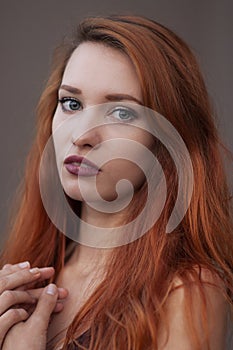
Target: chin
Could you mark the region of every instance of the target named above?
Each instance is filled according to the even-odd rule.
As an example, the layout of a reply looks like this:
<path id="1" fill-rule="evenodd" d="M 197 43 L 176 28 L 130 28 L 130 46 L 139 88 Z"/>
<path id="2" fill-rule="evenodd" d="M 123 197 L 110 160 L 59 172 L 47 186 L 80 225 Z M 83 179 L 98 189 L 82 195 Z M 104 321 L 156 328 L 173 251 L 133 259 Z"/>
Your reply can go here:
<path id="1" fill-rule="evenodd" d="M 64 191 L 68 197 L 69 197 L 74 200 L 79 201 L 83 201 L 83 199 L 79 190 L 76 186 L 76 188 L 73 188 L 69 186 L 67 187 L 68 186 L 63 186 Z"/>
<path id="2" fill-rule="evenodd" d="M 64 191 L 68 197 L 69 196 L 72 199 L 77 201 L 93 203 L 97 203 L 101 201 L 106 201 L 110 202 L 116 200 L 117 198 L 117 193 L 114 191 L 99 191 L 99 195 L 97 198 L 96 195 L 93 191 L 91 186 L 85 190 L 85 199 L 83 196 L 77 184 L 77 182 L 74 184 L 68 184 L 63 182 L 62 186 L 63 186 Z"/>
<path id="3" fill-rule="evenodd" d="M 96 202 L 98 200 L 94 194 L 91 188 L 91 186 L 89 186 L 88 190 L 85 190 L 85 198 L 83 198 L 83 195 L 82 195 L 79 187 L 77 181 L 75 181 L 72 183 L 64 181 L 63 180 L 62 187 L 63 185 L 63 189 L 67 196 L 74 200 L 83 202 L 84 201 Z"/>

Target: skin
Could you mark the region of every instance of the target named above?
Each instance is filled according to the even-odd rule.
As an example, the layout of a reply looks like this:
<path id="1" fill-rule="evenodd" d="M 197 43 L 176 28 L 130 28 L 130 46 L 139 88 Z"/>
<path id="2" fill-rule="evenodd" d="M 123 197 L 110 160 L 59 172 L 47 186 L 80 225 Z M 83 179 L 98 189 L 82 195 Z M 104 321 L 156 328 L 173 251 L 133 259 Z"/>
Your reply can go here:
<path id="1" fill-rule="evenodd" d="M 93 219 L 105 225 L 106 220 L 115 221 L 119 214 L 111 215 L 94 211 L 83 199 L 77 177 L 69 173 L 64 166 L 63 162 L 66 157 L 74 154 L 88 157 L 89 152 L 92 151 L 92 158 L 96 164 L 101 166 L 101 170 L 96 176 L 79 177 L 80 184 L 87 192 L 87 200 L 93 203 L 100 199 L 93 194 L 93 188 L 95 184 L 101 197 L 110 202 L 117 198 L 116 187 L 117 182 L 122 179 L 128 179 L 134 186 L 135 192 L 141 187 L 145 180 L 143 173 L 137 165 L 127 159 L 113 159 L 102 165 L 104 154 L 111 154 L 112 150 L 117 147 L 121 154 L 132 159 L 136 156 L 140 159 L 145 157 L 143 150 L 136 152 L 134 145 L 130 144 L 131 140 L 153 151 L 154 139 L 148 132 L 135 126 L 139 121 L 134 121 L 126 110 L 129 107 L 139 110 L 140 105 L 136 102 L 125 99 L 120 102 L 115 98 L 115 109 L 113 101 L 109 104 L 109 95 L 126 94 L 131 96 L 141 103 L 142 97 L 140 85 L 134 68 L 128 57 L 117 50 L 106 47 L 100 44 L 84 43 L 77 48 L 71 57 L 64 73 L 59 93 L 59 100 L 71 98 L 76 101 L 77 108 L 72 107 L 72 102 L 68 100 L 64 103 L 59 103 L 54 116 L 52 128 L 58 166 L 64 191 L 72 198 L 83 201 L 83 211 L 85 218 Z M 76 122 L 72 125 L 79 133 L 79 137 L 75 139 L 75 132 L 69 133 L 67 125 L 72 118 Z M 81 89 L 81 93 L 67 91 L 71 88 Z M 122 143 L 121 138 L 128 141 L 126 150 Z M 83 115 L 83 110 L 90 110 L 89 115 Z M 120 118 L 122 113 L 126 113 L 125 119 Z M 105 142 L 116 141 L 113 145 Z M 96 126 L 97 121 L 102 124 Z M 58 133 L 59 126 L 62 132 Z M 119 108 L 124 109 L 119 112 Z M 123 195 L 127 194 L 126 190 Z"/>
<path id="2" fill-rule="evenodd" d="M 49 278 L 55 272 L 50 268 L 46 268 L 37 275 L 32 275 L 29 271 L 29 266 L 25 270 L 29 276 L 25 287 L 25 280 L 18 265 L 5 267 L 1 272 L 3 280 L 6 273 L 13 276 L 12 268 L 17 270 L 17 284 L 7 285 L 1 295 L 3 300 L 5 290 L 14 292 L 14 301 L 11 306 L 23 303 L 24 308 L 19 308 L 17 312 L 12 312 L 12 321 L 4 327 L 5 332 L 2 336 L 4 350 L 15 348 L 19 349 L 32 348 L 36 350 L 46 349 L 46 338 L 50 338 L 62 329 L 76 312 L 103 276 L 102 272 L 110 250 L 96 249 L 78 244 L 72 257 L 58 276 L 56 284 L 66 286 L 66 289 L 59 289 L 53 284 L 54 294 L 47 294 L 46 289 L 31 291 L 28 284 L 35 278 Z M 83 44 L 75 50 L 67 66 L 63 77 L 62 84 L 77 87 L 83 91 L 81 97 L 60 89 L 59 94 L 59 99 L 67 95 L 81 99 L 83 109 L 108 102 L 105 96 L 109 94 L 128 94 L 137 99 L 139 103 L 130 101 L 123 101 L 125 106 L 127 102 L 139 106 L 142 96 L 140 86 L 134 69 L 129 59 L 116 50 L 107 48 L 101 45 Z M 95 129 L 88 130 L 84 124 L 80 126 L 86 132 L 73 143 L 71 138 L 54 140 L 63 149 L 69 142 L 71 154 L 85 155 L 99 143 L 119 137 L 136 141 L 149 149 L 153 149 L 153 140 L 148 133 L 132 125 L 107 123 Z M 136 192 L 144 181 L 143 172 L 131 162 L 120 159 L 106 163 L 102 168 L 102 172 L 97 181 L 97 188 L 103 198 L 109 201 L 116 199 L 115 185 L 126 173 Z M 93 209 L 83 201 L 82 210 L 82 219 L 104 227 L 109 226 L 114 227 L 120 222 L 123 212 L 107 215 Z M 77 186 L 77 179 L 65 172 L 63 167 L 64 189 L 72 198 L 83 200 Z M 63 111 L 59 103 L 53 119 L 53 132 L 70 114 Z M 118 121 L 119 113 L 115 112 L 110 116 L 114 122 Z M 12 290 L 16 288 L 24 291 L 23 297 Z M 35 307 L 29 314 L 27 305 L 35 303 Z M 101 153 L 104 148 L 99 148 L 97 158 L 101 157 Z M 5 309 L 10 303 L 5 299 Z M 96 280 L 89 289 L 89 283 L 94 280 Z M 90 186 L 90 181 L 86 181 L 86 185 Z M 58 313 L 63 314 L 59 319 Z M 54 310 L 58 312 L 52 315 Z M 97 200 L 93 197 L 92 202 Z M 133 152 L 129 147 L 128 151 Z M 77 290 L 81 291 L 78 295 Z"/>
<path id="3" fill-rule="evenodd" d="M 0 271 L 0 347 L 4 350 L 15 348 L 20 349 L 26 348 L 41 349 L 45 349 L 48 323 L 52 312 L 60 312 L 63 308 L 62 302 L 68 296 L 68 291 L 63 288 L 58 288 L 53 283 L 44 288 L 30 289 L 30 283 L 37 281 L 42 281 L 51 277 L 55 272 L 52 267 L 38 268 L 30 269 L 30 262 L 25 262 L 22 264 L 17 264 L 13 265 L 9 264 L 5 265 Z M 38 334 L 40 335 L 40 343 L 35 344 Z"/>
<path id="4" fill-rule="evenodd" d="M 116 227 L 127 212 L 123 210 L 112 214 L 106 214 L 94 209 L 83 200 L 76 178 L 67 172 L 63 165 L 64 157 L 71 154 L 86 155 L 90 150 L 94 151 L 96 162 L 100 161 L 102 152 L 106 150 L 104 142 L 121 136 L 127 139 L 136 141 L 153 151 L 153 140 L 148 133 L 131 125 L 106 124 L 90 129 L 93 124 L 87 124 L 87 120 L 79 120 L 78 126 L 83 133 L 76 139 L 75 134 L 65 133 L 58 137 L 56 131 L 61 126 L 65 126 L 68 117 L 79 117 L 82 110 L 110 101 L 106 99 L 106 94 L 128 94 L 142 102 L 142 95 L 140 85 L 132 63 L 125 55 L 115 49 L 106 47 L 100 44 L 84 43 L 77 48 L 71 57 L 65 70 L 61 85 L 67 85 L 82 90 L 82 94 L 72 93 L 60 88 L 58 98 L 71 97 L 80 101 L 81 109 L 77 111 L 63 111 L 59 102 L 53 120 L 53 135 L 56 149 L 57 163 L 65 192 L 72 198 L 82 200 L 82 220 L 103 227 Z M 2 348 L 4 350 L 15 348 L 19 350 L 29 348 L 36 350 L 46 350 L 46 339 L 51 339 L 61 331 L 67 328 L 71 320 L 88 297 L 104 276 L 104 270 L 110 249 L 98 249 L 77 244 L 74 253 L 59 274 L 55 284 L 64 286 L 70 291 L 60 290 L 53 284 L 53 294 L 46 293 L 46 288 L 38 291 L 30 291 L 29 285 L 31 281 L 37 278 L 45 279 L 55 272 L 50 269 L 41 270 L 38 276 L 29 272 L 29 267 L 23 268 L 24 276 L 19 266 L 8 266 L 0 271 L 0 285 L 3 289 L 0 295 L 0 301 L 3 300 L 3 313 L 0 318 L 4 330 L 1 335 L 1 340 L 6 335 Z M 191 341 L 187 335 L 185 328 L 184 309 L 184 293 L 182 287 L 174 291 L 168 299 L 166 311 L 168 316 L 168 326 L 171 330 L 168 343 L 164 345 L 165 336 L 163 324 L 158 334 L 159 350 L 182 349 L 192 349 Z M 143 175 L 135 165 L 128 161 L 120 159 L 115 159 L 103 165 L 101 173 L 97 175 L 96 184 L 98 190 L 102 197 L 110 202 L 116 198 L 115 188 L 118 181 L 126 176 L 133 184 L 136 192 L 144 181 Z M 213 287 L 207 287 L 206 294 L 209 304 L 207 316 L 210 321 L 213 344 L 212 350 L 222 350 L 222 345 L 226 311 L 226 304 L 221 294 Z M 86 187 L 88 197 L 92 203 L 98 202 L 98 198 L 92 195 L 93 178 L 89 177 L 84 179 L 81 185 Z M 12 312 L 14 304 L 37 305 L 30 313 L 21 308 L 12 313 L 12 319 L 9 324 L 6 315 L 8 311 Z M 196 295 L 197 314 L 193 319 L 198 324 L 198 307 L 200 300 L 194 286 L 193 291 Z M 9 303 L 4 292 L 10 290 L 14 295 L 14 301 Z M 8 280 L 8 284 L 2 283 L 6 276 L 11 276 Z M 212 277 L 207 276 L 206 280 L 212 282 Z M 9 282 L 14 280 L 13 276 L 17 277 L 17 282 Z M 127 149 L 132 156 L 133 149 Z M 65 107 L 69 107 L 70 103 L 66 102 Z M 62 312 L 53 313 L 56 309 Z M 65 335 L 63 331 L 59 339 Z M 181 284 L 179 280 L 173 283 Z M 119 117 L 114 113 L 113 118 Z M 6 311 L 10 304 L 10 310 Z M 16 293 L 22 291 L 21 295 Z"/>
<path id="5" fill-rule="evenodd" d="M 117 50 L 98 44 L 84 43 L 77 48 L 72 55 L 65 70 L 58 95 L 59 100 L 70 97 L 77 100 L 79 108 L 73 111 L 71 107 L 71 102 L 59 103 L 54 115 L 52 128 L 58 168 L 64 190 L 71 198 L 82 201 L 82 208 L 81 219 L 95 225 L 102 227 L 117 227 L 126 213 L 126 210 L 109 214 L 95 210 L 83 200 L 77 180 L 77 177 L 67 172 L 63 164 L 65 157 L 75 154 L 87 156 L 88 152 L 93 151 L 94 163 L 100 164 L 103 152 L 111 152 L 111 147 L 105 141 L 114 140 L 120 137 L 125 139 L 135 141 L 153 152 L 154 138 L 146 131 L 137 127 L 133 120 L 127 123 L 119 119 L 120 113 L 114 110 L 109 117 L 103 118 L 103 124 L 94 127 L 96 122 L 91 119 L 87 123 L 87 118 L 81 118 L 82 112 L 89 109 L 95 118 L 102 115 L 94 106 L 100 107 L 103 112 L 105 106 L 112 111 L 114 102 L 117 107 L 130 107 L 141 111 L 142 91 L 134 68 L 128 57 Z M 73 318 L 78 310 L 101 280 L 104 269 L 110 249 L 102 249 L 76 244 L 76 249 L 71 259 L 59 275 L 57 281 L 68 288 L 69 294 L 63 312 L 59 315 L 54 315 L 50 325 L 48 335 L 50 339 L 69 325 L 69 320 Z M 96 183 L 97 189 L 102 198 L 110 202 L 116 198 L 116 184 L 121 178 L 126 178 L 134 185 L 135 194 L 145 181 L 143 173 L 134 163 L 124 159 L 114 159 L 101 166 L 101 172 L 97 176 L 82 178 L 81 185 L 87 188 L 87 197 L 91 204 L 99 201 L 93 194 L 92 186 Z M 131 159 L 136 156 L 140 158 L 145 158 L 143 151 L 135 155 L 134 147 L 129 144 L 126 151 L 121 145 L 120 139 L 117 146 L 123 154 Z M 77 127 L 78 131 L 81 130 L 81 134 L 77 139 L 66 127 L 66 123 L 69 118 L 78 118 Z M 129 95 L 138 101 L 125 100 L 119 101 L 111 101 L 110 106 L 108 95 Z M 76 93 L 68 91 L 63 86 L 79 89 L 83 93 Z M 77 296 L 77 288 L 80 292 Z M 62 132 L 58 133 L 60 127 Z M 149 167 L 149 163 L 144 165 Z"/>
<path id="6" fill-rule="evenodd" d="M 215 276 L 206 269 L 202 269 L 201 276 L 204 286 L 204 292 L 207 303 L 207 321 L 210 339 L 210 348 L 207 347 L 207 343 L 204 337 L 204 331 L 200 319 L 200 311 L 202 303 L 199 288 L 194 284 L 190 285 L 190 292 L 192 294 L 194 309 L 190 320 L 197 330 L 200 343 L 200 349 L 207 350 L 228 350 L 225 344 L 227 324 L 227 314 L 229 311 L 229 305 L 223 296 L 222 290 L 225 289 L 224 285 L 220 278 Z M 175 289 L 170 295 L 166 303 L 165 308 L 166 316 L 168 321 L 169 335 L 166 345 L 165 343 L 167 334 L 165 333 L 166 325 L 161 322 L 158 334 L 158 350 L 171 350 L 175 349 L 184 350 L 194 350 L 193 342 L 187 327 L 187 320 L 185 316 L 185 300 L 186 296 L 182 281 L 178 278 L 173 281 L 175 287 L 180 287 L 179 289 Z"/>

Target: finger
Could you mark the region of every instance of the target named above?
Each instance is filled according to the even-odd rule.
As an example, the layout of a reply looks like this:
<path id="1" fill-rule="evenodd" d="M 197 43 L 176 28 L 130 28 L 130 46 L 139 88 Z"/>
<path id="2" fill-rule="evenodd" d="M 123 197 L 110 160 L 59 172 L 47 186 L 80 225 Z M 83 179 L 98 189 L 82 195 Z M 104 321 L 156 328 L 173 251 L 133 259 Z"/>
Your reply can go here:
<path id="1" fill-rule="evenodd" d="M 24 308 L 26 310 L 30 317 L 32 315 L 35 309 L 36 305 L 37 304 L 27 304 L 29 305 L 24 305 L 23 309 Z M 58 302 L 58 300 L 52 312 L 53 313 L 57 313 L 61 312 L 64 308 L 64 304 L 62 302 Z"/>
<path id="2" fill-rule="evenodd" d="M 67 298 L 69 293 L 67 289 L 66 288 L 58 287 L 58 299 L 63 299 Z"/>
<path id="3" fill-rule="evenodd" d="M 6 264 L 1 268 L 4 269 L 8 268 L 12 266 L 11 264 Z"/>
<path id="4" fill-rule="evenodd" d="M 11 327 L 17 323 L 22 322 L 20 321 L 25 321 L 28 317 L 29 316 L 27 312 L 23 309 L 10 309 L 1 316 L 0 317 L 0 349 L 2 344 L 2 343 L 6 334 Z"/>
<path id="5" fill-rule="evenodd" d="M 42 267 L 44 268 L 39 268 L 40 272 L 40 276 L 36 282 L 40 282 L 46 280 L 50 278 L 54 275 L 55 271 L 53 267 Z M 33 289 L 35 281 L 30 282 L 20 286 L 20 287 L 16 288 L 19 290 L 24 290 Z"/>
<path id="6" fill-rule="evenodd" d="M 39 277 L 38 282 L 40 282 L 50 278 L 54 275 L 55 271 L 53 267 L 42 267 L 44 268 L 40 268 L 40 279 Z"/>
<path id="7" fill-rule="evenodd" d="M 63 288 L 58 288 L 58 296 L 57 300 L 56 305 L 53 311 L 55 313 L 60 312 L 64 307 L 64 302 L 68 295 L 69 294 L 67 289 Z M 44 289 L 45 288 L 38 288 L 36 289 L 32 289 L 27 291 L 31 296 L 37 300 L 39 299 L 41 294 Z M 26 309 L 30 316 L 34 311 L 36 306 L 35 304 L 34 304 L 30 304 L 32 305 L 27 305 Z"/>
<path id="8" fill-rule="evenodd" d="M 5 264 L 1 270 L 0 271 L 0 278 L 6 275 L 12 274 L 13 273 L 22 269 L 29 269 L 30 267 L 30 263 L 28 261 L 24 261 L 17 264 L 11 265 L 13 264 Z"/>
<path id="9" fill-rule="evenodd" d="M 2 270 L 0 270 L 0 278 L 6 275 L 12 274 L 13 273 L 22 269 L 29 269 L 30 267 L 30 263 L 27 261 L 23 262 L 21 262 L 15 265 L 7 264 L 3 266 Z M 53 267 L 42 267 L 41 269 L 40 267 L 41 276 L 41 280 L 47 279 L 52 277 L 54 273 L 55 272 Z"/>
<path id="10" fill-rule="evenodd" d="M 47 330 L 51 314 L 55 308 L 57 300 L 58 295 L 58 291 L 56 285 L 54 284 L 49 284 L 43 291 L 34 312 L 31 316 L 28 321 L 33 329 L 34 329 L 35 326 L 39 335 Z"/>
<path id="11" fill-rule="evenodd" d="M 36 302 L 36 300 L 33 296 L 26 292 L 18 291 L 7 290 L 3 292 L 0 297 L 0 315 L 1 315 L 7 310 L 14 305 L 24 303 L 32 304 Z"/>
<path id="12" fill-rule="evenodd" d="M 27 291 L 30 295 L 38 300 L 41 294 L 44 289 L 45 288 L 37 288 L 35 289 L 31 289 L 27 290 Z M 58 288 L 58 300 L 67 298 L 68 294 L 69 294 L 67 289 L 65 288 L 60 288 L 62 287 Z"/>
<path id="13" fill-rule="evenodd" d="M 61 312 L 64 308 L 64 307 L 63 303 L 57 302 L 53 311 L 55 313 Z"/>
<path id="14" fill-rule="evenodd" d="M 0 294 L 5 290 L 9 289 L 13 289 L 23 285 L 27 283 L 32 282 L 36 280 L 40 277 L 41 274 L 39 269 L 38 268 L 35 268 L 31 269 L 26 269 L 9 274 L 10 275 L 1 276 L 0 281 Z"/>

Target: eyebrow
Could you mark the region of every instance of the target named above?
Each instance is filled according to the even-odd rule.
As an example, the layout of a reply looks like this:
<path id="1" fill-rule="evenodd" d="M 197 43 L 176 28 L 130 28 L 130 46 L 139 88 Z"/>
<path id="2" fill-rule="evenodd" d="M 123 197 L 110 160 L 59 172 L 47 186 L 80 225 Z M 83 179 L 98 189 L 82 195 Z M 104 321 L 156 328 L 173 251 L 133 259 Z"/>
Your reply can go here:
<path id="1" fill-rule="evenodd" d="M 140 105 L 143 105 L 142 101 L 128 94 L 116 93 L 112 94 L 109 94 L 105 96 L 106 100 L 111 101 L 117 101 L 128 100 L 133 101 Z M 82 91 L 79 89 L 78 88 L 63 84 L 63 85 L 60 86 L 60 89 L 62 89 L 74 94 L 82 94 Z"/>

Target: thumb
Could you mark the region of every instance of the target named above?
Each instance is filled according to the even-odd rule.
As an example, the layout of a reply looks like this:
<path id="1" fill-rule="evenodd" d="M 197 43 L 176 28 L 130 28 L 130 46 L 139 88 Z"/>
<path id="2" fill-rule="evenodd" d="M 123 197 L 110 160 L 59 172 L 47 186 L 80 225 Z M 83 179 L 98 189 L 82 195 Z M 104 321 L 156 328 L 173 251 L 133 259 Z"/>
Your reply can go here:
<path id="1" fill-rule="evenodd" d="M 49 284 L 42 292 L 35 309 L 29 320 L 28 320 L 33 328 L 37 330 L 37 332 L 41 333 L 42 332 L 47 331 L 48 326 L 50 318 L 51 315 L 56 305 L 56 303 L 58 296 L 58 290 L 55 284 Z"/>

